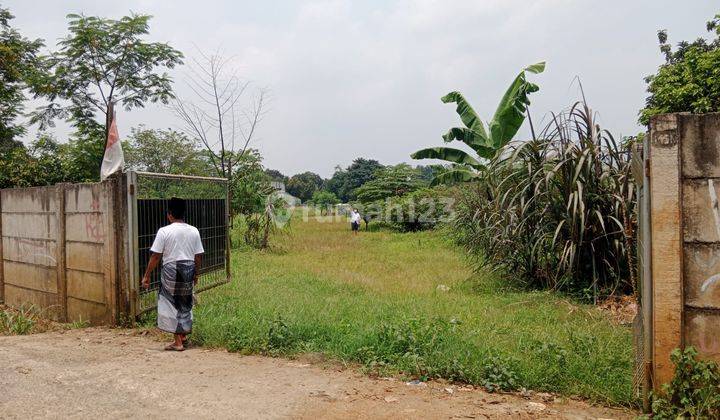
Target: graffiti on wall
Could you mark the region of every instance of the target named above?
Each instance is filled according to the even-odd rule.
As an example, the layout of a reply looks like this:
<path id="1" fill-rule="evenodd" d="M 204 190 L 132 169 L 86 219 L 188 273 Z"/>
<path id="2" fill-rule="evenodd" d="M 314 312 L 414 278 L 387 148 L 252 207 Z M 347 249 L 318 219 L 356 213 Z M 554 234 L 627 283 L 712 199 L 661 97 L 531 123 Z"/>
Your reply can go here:
<path id="1" fill-rule="evenodd" d="M 103 214 L 100 210 L 100 203 L 98 198 L 94 197 L 93 198 L 90 206 L 92 211 L 85 214 L 85 228 L 87 237 L 95 241 L 102 242 L 105 240 L 105 230 Z"/>
<path id="2" fill-rule="evenodd" d="M 17 240 L 19 254 L 27 257 L 44 259 L 48 261 L 53 265 L 56 265 L 56 260 L 50 252 L 48 243 L 44 243 L 29 239 L 23 239 L 21 238 Z"/>

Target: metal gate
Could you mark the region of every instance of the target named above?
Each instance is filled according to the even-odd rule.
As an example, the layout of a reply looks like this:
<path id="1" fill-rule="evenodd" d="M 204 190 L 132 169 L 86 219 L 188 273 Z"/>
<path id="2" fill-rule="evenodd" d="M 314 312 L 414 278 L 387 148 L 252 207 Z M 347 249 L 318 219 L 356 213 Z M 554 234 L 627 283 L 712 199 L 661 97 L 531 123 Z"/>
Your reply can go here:
<path id="1" fill-rule="evenodd" d="M 136 316 L 140 315 L 155 308 L 160 281 L 160 270 L 155 270 L 151 278 L 151 284 L 148 290 L 141 287 L 141 280 L 151 254 L 149 250 L 155 237 L 157 230 L 168 223 L 166 218 L 168 201 L 171 197 L 185 198 L 187 206 L 185 221 L 198 228 L 205 251 L 199 273 L 198 284 L 194 291 L 199 292 L 230 282 L 229 207 L 227 179 L 221 178 L 175 175 L 127 171 L 128 227 L 128 261 L 130 268 L 132 295 L 130 312 Z"/>

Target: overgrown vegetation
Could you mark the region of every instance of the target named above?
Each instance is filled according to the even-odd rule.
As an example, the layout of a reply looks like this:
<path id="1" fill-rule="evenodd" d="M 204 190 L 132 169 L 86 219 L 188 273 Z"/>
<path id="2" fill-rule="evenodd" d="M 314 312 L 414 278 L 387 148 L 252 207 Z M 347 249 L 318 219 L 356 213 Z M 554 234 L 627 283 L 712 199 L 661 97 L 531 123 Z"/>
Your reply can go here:
<path id="1" fill-rule="evenodd" d="M 703 419 L 720 418 L 720 369 L 715 362 L 697 360 L 697 351 L 692 347 L 688 347 L 684 351 L 677 349 L 672 352 L 671 359 L 675 366 L 675 374 L 671 382 L 663 386 L 663 394 L 653 395 L 652 410 L 654 417 L 662 419 L 678 419 L 682 418 Z"/>
<path id="2" fill-rule="evenodd" d="M 664 55 L 666 62 L 660 66 L 656 74 L 644 78 L 648 85 L 647 90 L 650 95 L 646 100 L 646 106 L 640 113 L 639 122 L 645 125 L 649 124 L 650 116 L 673 112 L 682 112 L 705 113 L 720 111 L 720 13 L 706 24 L 707 31 L 715 36 L 709 42 L 703 38 L 699 38 L 692 42 L 684 41 L 678 43 L 677 49 L 673 51 L 671 46 L 668 42 L 668 35 L 666 30 L 657 31 L 661 51 Z"/>
<path id="3" fill-rule="evenodd" d="M 463 190 L 454 226 L 456 237 L 476 259 L 481 266 L 500 267 L 513 274 L 511 279 L 526 287 L 542 289 L 561 290 L 583 298 L 635 292 L 634 259 L 635 205 L 633 183 L 631 179 L 629 141 L 619 141 L 596 124 L 591 109 L 583 102 L 578 102 L 567 112 L 554 116 L 553 121 L 532 141 L 509 144 L 497 158 L 492 160 L 475 184 Z"/>
<path id="4" fill-rule="evenodd" d="M 601 311 L 593 307 L 574 304 L 551 292 L 507 291 L 498 275 L 483 271 L 473 274 L 458 251 L 437 231 L 398 234 L 384 229 L 352 237 L 345 223 L 311 220 L 293 222 L 292 235 L 278 239 L 282 251 L 235 250 L 232 257 L 234 283 L 207 292 L 195 312 L 194 339 L 200 344 L 240 352 L 290 356 L 318 352 L 345 363 L 358 363 L 371 373 L 399 375 L 411 379 L 443 378 L 485 386 L 492 390 L 525 388 L 585 397 L 600 402 L 631 405 L 631 340 L 629 328 L 612 324 Z"/>

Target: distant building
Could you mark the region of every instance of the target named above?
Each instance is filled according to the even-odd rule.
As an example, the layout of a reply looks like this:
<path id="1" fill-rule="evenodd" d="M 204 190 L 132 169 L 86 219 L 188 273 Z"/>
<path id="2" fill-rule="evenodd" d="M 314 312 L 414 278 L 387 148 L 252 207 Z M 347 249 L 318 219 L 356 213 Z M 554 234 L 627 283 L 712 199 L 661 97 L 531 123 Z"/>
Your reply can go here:
<path id="1" fill-rule="evenodd" d="M 286 192 L 286 190 L 284 182 L 278 181 L 273 181 L 272 180 L 271 185 L 275 190 L 282 192 Z"/>
<path id="2" fill-rule="evenodd" d="M 301 200 L 298 198 L 286 192 L 286 188 L 284 183 L 279 181 L 271 181 L 271 187 L 276 190 L 278 194 L 282 196 L 286 203 L 291 206 L 297 206 L 301 205 Z"/>

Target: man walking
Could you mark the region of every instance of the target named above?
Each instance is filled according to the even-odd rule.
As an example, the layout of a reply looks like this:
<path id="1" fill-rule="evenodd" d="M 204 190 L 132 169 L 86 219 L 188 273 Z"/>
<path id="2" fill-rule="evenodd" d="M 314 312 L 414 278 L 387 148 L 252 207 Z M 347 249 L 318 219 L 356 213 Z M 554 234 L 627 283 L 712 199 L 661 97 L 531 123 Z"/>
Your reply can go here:
<path id="1" fill-rule="evenodd" d="M 361 215 L 360 214 L 356 208 L 354 208 L 351 214 L 351 229 L 354 233 L 356 236 L 358 233 L 361 219 Z"/>
<path id="2" fill-rule="evenodd" d="M 186 207 L 185 201 L 178 198 L 170 198 L 169 203 L 167 217 L 170 224 L 159 229 L 150 250 L 152 254 L 143 278 L 142 283 L 146 289 L 150 287 L 150 275 L 159 264 L 162 257 L 161 280 L 160 289 L 158 295 L 158 311 L 157 322 L 160 330 L 174 334 L 174 342 L 164 348 L 169 351 L 184 351 L 187 345 L 187 336 L 192 330 L 193 287 L 197 282 L 198 271 L 200 267 L 204 251 L 198 229 L 184 222 Z"/>

